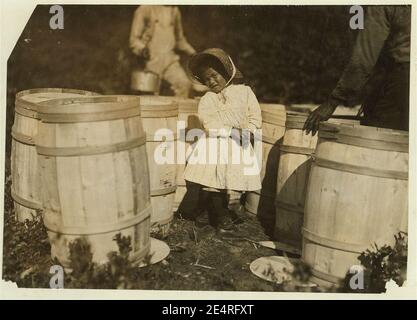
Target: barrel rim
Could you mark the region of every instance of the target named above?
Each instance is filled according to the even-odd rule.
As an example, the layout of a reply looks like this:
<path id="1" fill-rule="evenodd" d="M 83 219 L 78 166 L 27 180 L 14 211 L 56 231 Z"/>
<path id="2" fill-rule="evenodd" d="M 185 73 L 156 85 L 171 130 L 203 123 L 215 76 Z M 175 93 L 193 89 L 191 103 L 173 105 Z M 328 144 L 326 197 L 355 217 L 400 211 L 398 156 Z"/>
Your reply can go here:
<path id="1" fill-rule="evenodd" d="M 108 95 L 106 96 L 80 97 L 56 99 L 45 101 L 39 104 L 38 116 L 43 122 L 60 123 L 92 122 L 101 121 L 106 121 L 130 118 L 141 115 L 139 104 L 140 100 L 138 96 L 128 95 Z"/>
<path id="2" fill-rule="evenodd" d="M 320 105 L 321 104 L 307 103 L 296 103 L 294 104 L 290 104 L 286 105 L 286 110 L 291 111 L 304 113 L 309 114 L 317 109 Z M 351 107 L 340 105 L 338 105 L 335 110 L 332 117 L 335 116 L 358 116 L 358 112 L 360 111 L 361 107 L 361 105 L 356 105 Z"/>
<path id="3" fill-rule="evenodd" d="M 153 112 L 151 113 L 160 112 L 177 112 L 178 114 L 178 106 L 177 104 L 163 105 L 157 105 L 145 104 L 141 104 L 140 107 L 142 112 Z"/>
<path id="4" fill-rule="evenodd" d="M 285 125 L 287 129 L 303 129 L 305 121 L 307 120 L 308 114 L 299 113 L 295 113 L 291 111 L 287 113 L 286 122 L 285 120 Z M 343 125 L 344 124 L 348 125 L 355 124 L 359 125 L 360 121 L 360 117 L 355 116 L 351 115 L 334 115 L 329 118 L 325 123 L 339 124 Z M 339 120 L 340 121 L 336 123 L 332 121 L 338 121 Z"/>
<path id="5" fill-rule="evenodd" d="M 156 96 L 152 96 L 152 97 L 156 97 L 161 99 L 164 100 L 176 102 L 179 104 L 180 102 L 185 103 L 193 103 L 198 102 L 198 100 L 194 98 L 187 98 L 171 96 L 157 95 Z"/>
<path id="6" fill-rule="evenodd" d="M 265 123 L 282 127 L 285 127 L 286 115 L 286 109 L 285 105 L 280 104 L 266 103 L 260 103 L 262 122 Z M 271 108 L 274 106 L 276 108 Z"/>
<path id="7" fill-rule="evenodd" d="M 259 104 L 262 110 L 262 107 L 267 107 L 278 106 L 284 110 L 281 111 L 286 111 L 287 106 L 283 104 L 277 103 L 269 103 L 259 102 Z"/>
<path id="8" fill-rule="evenodd" d="M 170 106 L 172 107 L 173 105 L 178 107 L 178 103 L 175 98 L 171 99 L 167 96 L 151 95 L 139 95 L 138 97 L 142 98 L 141 99 L 141 105 L 148 106 L 148 107 L 161 106 Z"/>
<path id="9" fill-rule="evenodd" d="M 186 98 L 171 96 L 162 96 L 158 95 L 157 97 L 163 100 L 165 100 L 173 102 L 177 104 L 178 106 L 178 110 L 179 114 L 199 113 L 198 112 L 198 106 L 200 99 L 194 98 Z"/>
<path id="10" fill-rule="evenodd" d="M 67 98 L 60 98 L 47 100 L 42 102 L 38 103 L 40 113 L 62 113 L 62 107 L 75 104 L 88 103 L 117 103 L 115 107 L 117 110 L 122 109 L 126 109 L 131 108 L 135 106 L 139 106 L 140 100 L 139 96 L 129 95 L 98 95 L 96 96 L 83 96 Z M 91 112 L 88 108 L 83 108 L 86 113 Z M 116 110 L 111 104 L 112 111 Z M 97 110 L 97 112 L 101 112 L 103 110 Z"/>
<path id="11" fill-rule="evenodd" d="M 52 92 L 61 93 L 70 93 L 79 94 L 82 96 L 90 96 L 88 95 L 95 96 L 101 94 L 91 91 L 79 89 L 65 88 L 61 88 L 55 87 L 51 88 L 47 87 L 48 88 L 35 88 L 23 90 L 16 93 L 15 98 L 15 104 L 19 104 L 23 108 L 37 112 L 39 103 L 36 103 L 25 100 L 24 97 L 27 95 L 39 93 L 48 93 Z M 51 99 L 54 100 L 55 98 Z M 50 99 L 46 100 L 47 101 Z"/>
<path id="12" fill-rule="evenodd" d="M 336 136 L 340 134 L 341 135 L 362 138 L 368 140 L 373 140 L 389 142 L 405 143 L 408 145 L 409 138 L 409 134 L 407 131 L 384 128 L 368 126 L 357 124 L 349 124 L 345 123 L 341 124 L 335 123 L 321 123 L 319 130 L 319 138 L 320 136 L 320 132 L 325 132 L 334 134 Z"/>
<path id="13" fill-rule="evenodd" d="M 295 111 L 286 111 L 286 122 L 290 122 L 288 121 L 295 122 L 305 122 L 308 116 L 308 113 L 299 112 Z"/>
<path id="14" fill-rule="evenodd" d="M 43 123 L 72 123 L 89 122 L 110 121 L 114 120 L 127 119 L 141 116 L 141 112 L 139 106 L 135 106 L 128 109 L 117 110 L 104 112 L 99 111 L 86 113 L 39 113 L 38 115 L 42 122 Z"/>

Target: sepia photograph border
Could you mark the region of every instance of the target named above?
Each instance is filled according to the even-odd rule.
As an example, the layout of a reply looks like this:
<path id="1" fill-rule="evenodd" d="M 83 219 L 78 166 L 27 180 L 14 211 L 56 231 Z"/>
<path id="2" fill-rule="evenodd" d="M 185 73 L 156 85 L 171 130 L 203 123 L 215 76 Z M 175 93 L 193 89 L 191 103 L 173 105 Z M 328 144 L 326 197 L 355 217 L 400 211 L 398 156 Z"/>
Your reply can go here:
<path id="1" fill-rule="evenodd" d="M 410 66 L 410 119 L 409 142 L 409 195 L 408 249 L 407 282 L 405 287 L 390 289 L 384 294 L 311 293 L 267 292 L 192 291 L 138 290 L 45 289 L 36 289 L 18 288 L 15 283 L 3 281 L 2 271 L 0 267 L 0 299 L 10 300 L 19 299 L 82 299 L 86 300 L 95 299 L 115 300 L 122 299 L 155 300 L 170 300 L 221 299 L 257 300 L 310 299 L 348 300 L 355 299 L 417 299 L 417 173 L 417 70 L 417 6 L 412 0 L 404 1 L 371 1 L 367 0 L 357 1 L 335 1 L 277 0 L 273 1 L 257 0 L 246 0 L 176 1 L 145 1 L 125 0 L 121 1 L 111 0 L 60 0 L 59 5 L 128 5 L 151 4 L 206 5 L 339 5 L 375 5 L 380 4 L 389 5 L 412 4 L 412 19 Z M 37 5 L 53 5 L 57 2 L 53 0 L 29 0 L 19 1 L 5 0 L 0 2 L 0 27 L 1 85 L 0 143 L 1 147 L 0 168 L 0 180 L 5 181 L 6 110 L 7 88 L 7 61 L 25 26 Z M 0 263 L 3 264 L 4 182 L 2 183 L 0 194 Z"/>

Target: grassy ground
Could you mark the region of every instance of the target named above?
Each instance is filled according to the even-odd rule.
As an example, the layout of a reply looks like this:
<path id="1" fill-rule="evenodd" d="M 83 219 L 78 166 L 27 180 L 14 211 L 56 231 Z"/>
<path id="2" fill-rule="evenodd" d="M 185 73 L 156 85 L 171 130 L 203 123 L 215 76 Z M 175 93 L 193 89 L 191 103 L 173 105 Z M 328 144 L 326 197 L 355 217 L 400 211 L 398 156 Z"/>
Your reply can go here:
<path id="1" fill-rule="evenodd" d="M 90 253 L 82 243 L 70 248 L 73 272 L 65 275 L 64 288 L 124 289 L 173 290 L 214 291 L 256 291 L 269 292 L 280 291 L 329 292 L 376 293 L 385 291 L 385 283 L 392 279 L 401 286 L 406 279 L 407 259 L 407 238 L 400 234 L 396 236 L 395 246 L 384 246 L 363 252 L 358 258 L 365 269 L 365 288 L 360 291 L 348 289 L 349 276 L 339 289 L 333 288 L 307 287 L 302 285 L 309 283 L 309 267 L 298 261 L 298 256 L 288 254 L 288 258 L 293 258 L 295 270 L 291 275 L 293 280 L 279 284 L 265 281 L 252 274 L 249 268 L 251 262 L 260 257 L 279 255 L 284 256 L 283 252 L 259 246 L 253 242 L 268 240 L 264 229 L 255 216 L 245 216 L 245 222 L 238 225 L 239 238 L 217 234 L 211 227 L 197 228 L 192 221 L 174 218 L 168 233 L 163 239 L 170 247 L 170 255 L 161 262 L 141 268 L 136 267 L 128 262 L 128 245 L 119 245 L 119 253 L 112 253 L 107 264 L 100 266 L 93 264 L 88 258 Z M 7 166 L 5 202 L 5 216 L 3 250 L 3 278 L 7 281 L 12 281 L 22 288 L 49 288 L 51 276 L 50 267 L 60 263 L 51 259 L 47 235 L 41 219 L 23 223 L 16 222 L 14 218 L 13 203 L 10 194 L 10 172 Z M 266 270 L 268 274 L 274 270 Z"/>
<path id="2" fill-rule="evenodd" d="M 196 290 L 257 291 L 279 291 L 284 290 L 281 286 L 259 279 L 250 272 L 249 266 L 252 261 L 263 256 L 282 254 L 283 253 L 256 245 L 247 240 L 226 238 L 217 234 L 214 229 L 209 226 L 197 229 L 192 221 L 175 218 L 167 235 L 163 240 L 168 244 L 171 250 L 170 254 L 163 262 L 143 268 L 137 268 L 129 286 L 136 289 Z M 48 269 L 56 263 L 50 259 L 50 248 L 45 230 L 41 221 L 23 224 L 14 221 L 12 200 L 10 196 L 10 175 L 8 175 L 6 186 L 6 198 L 3 277 L 7 280 L 11 280 L 17 283 L 19 287 L 49 287 L 50 274 Z M 239 234 L 255 241 L 268 240 L 260 223 L 254 216 L 247 216 L 245 222 L 239 225 Z M 72 286 L 77 287 L 82 283 L 73 280 Z M 107 279 L 101 284 L 106 288 Z"/>

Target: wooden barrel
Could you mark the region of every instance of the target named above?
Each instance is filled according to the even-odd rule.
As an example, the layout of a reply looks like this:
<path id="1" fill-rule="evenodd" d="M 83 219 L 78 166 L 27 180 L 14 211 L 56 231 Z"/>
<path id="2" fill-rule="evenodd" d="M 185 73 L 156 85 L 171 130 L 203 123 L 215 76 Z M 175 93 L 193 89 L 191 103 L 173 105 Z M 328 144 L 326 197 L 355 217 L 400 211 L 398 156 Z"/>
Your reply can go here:
<path id="1" fill-rule="evenodd" d="M 275 207 L 274 202 L 276 190 L 276 186 L 279 158 L 279 147 L 285 131 L 285 121 L 286 113 L 284 105 L 274 104 L 260 104 L 262 115 L 262 168 L 261 173 L 262 189 L 255 192 L 248 192 L 246 196 L 245 208 L 248 213 L 257 214 L 269 223 L 273 222 L 275 215 Z"/>
<path id="2" fill-rule="evenodd" d="M 308 186 L 305 210 L 302 259 L 312 267 L 313 281 L 321 285 L 338 284 L 345 276 L 351 266 L 359 264 L 357 258 L 361 252 L 371 248 L 374 243 L 380 247 L 385 244 L 390 245 L 395 244 L 394 235 L 399 232 L 407 230 L 408 196 L 408 132 L 355 125 L 351 126 L 346 125 L 324 124 L 319 131 L 319 138 Z"/>
<path id="3" fill-rule="evenodd" d="M 42 210 L 40 194 L 40 183 L 37 156 L 34 139 L 38 130 L 38 104 L 43 101 L 59 98 L 75 97 L 82 95 L 95 95 L 95 93 L 81 90 L 56 88 L 40 88 L 21 91 L 16 94 L 15 105 L 15 114 L 14 123 L 12 129 L 11 167 L 12 181 L 11 194 L 14 201 L 14 207 L 16 219 L 20 221 L 27 219 L 31 220 L 37 215 L 37 211 Z"/>
<path id="4" fill-rule="evenodd" d="M 203 128 L 198 116 L 198 99 L 185 99 L 175 98 L 175 100 L 178 104 L 179 110 L 178 119 L 178 123 L 180 127 L 178 140 L 177 143 L 177 164 L 176 183 L 177 187 L 175 195 L 174 206 L 173 210 L 176 211 L 183 200 L 186 192 L 186 183 L 183 177 L 185 166 L 185 161 L 188 155 L 191 151 L 190 146 L 194 143 L 192 142 L 186 141 L 186 136 L 189 130 L 196 129 L 203 129 Z"/>
<path id="5" fill-rule="evenodd" d="M 94 262 L 103 263 L 107 261 L 107 253 L 119 250 L 113 238 L 118 233 L 131 238 L 131 259 L 137 262 L 148 254 L 150 246 L 150 215 L 151 211 L 149 177 L 145 144 L 146 138 L 141 122 L 138 96 L 99 96 L 50 100 L 39 104 L 39 115 L 41 120 L 36 141 L 36 148 L 39 158 L 42 187 L 43 219 L 48 232 L 52 257 L 57 258 L 65 267 L 69 267 L 69 243 L 77 238 L 86 238 L 90 244 Z"/>
<path id="6" fill-rule="evenodd" d="M 338 106 L 335 110 L 332 116 L 335 117 L 342 116 L 340 117 L 353 116 L 357 116 L 362 106 L 358 105 L 353 107 Z M 287 111 L 294 112 L 306 113 L 308 114 L 315 110 L 315 109 L 319 107 L 319 105 L 315 104 L 292 104 L 287 106 Z"/>
<path id="7" fill-rule="evenodd" d="M 317 142 L 317 135 L 314 136 L 305 134 L 302 129 L 307 118 L 307 113 L 288 112 L 286 119 L 286 129 L 280 151 L 280 155 L 275 202 L 276 213 L 274 237 L 279 241 L 295 247 L 301 249 L 303 219 L 306 190 L 311 164 L 311 157 L 315 149 Z M 356 120 L 349 119 L 349 115 L 344 115 L 348 119 L 338 118 L 331 118 L 328 122 L 339 123 L 360 123 Z"/>
<path id="8" fill-rule="evenodd" d="M 152 226 L 151 230 L 165 236 L 169 229 L 170 223 L 173 217 L 173 209 L 176 187 L 176 154 L 175 145 L 177 141 L 178 104 L 173 100 L 156 96 L 141 96 L 141 114 L 142 122 L 146 135 L 146 147 L 148 158 L 150 181 L 152 210 L 151 221 Z M 173 135 L 170 137 L 165 135 L 160 129 L 169 131 Z M 166 158 L 165 162 L 155 158 L 161 155 Z M 174 157 L 171 159 L 167 158 Z"/>

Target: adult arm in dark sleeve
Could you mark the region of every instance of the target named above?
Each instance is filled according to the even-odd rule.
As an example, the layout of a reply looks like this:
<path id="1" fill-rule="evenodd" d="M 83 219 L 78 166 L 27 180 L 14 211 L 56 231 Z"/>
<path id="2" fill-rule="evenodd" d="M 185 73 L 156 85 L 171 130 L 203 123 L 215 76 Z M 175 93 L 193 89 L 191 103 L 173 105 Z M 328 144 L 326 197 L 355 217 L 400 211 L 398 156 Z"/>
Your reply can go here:
<path id="1" fill-rule="evenodd" d="M 388 17 L 387 7 L 381 6 L 369 6 L 367 10 L 364 23 L 364 29 L 359 31 L 350 60 L 336 86 L 328 100 L 311 113 L 304 126 L 306 133 L 312 132 L 313 136 L 317 132 L 320 121 L 328 120 L 338 105 L 348 105 L 350 101 L 356 98 L 361 91 L 368 80 L 377 61 L 381 51 L 390 32 L 390 25 Z"/>
<path id="2" fill-rule="evenodd" d="M 372 6 L 368 8 L 365 18 L 364 30 L 360 30 L 355 44 L 351 58 L 336 86 L 331 95 L 332 98 L 339 100 L 342 104 L 347 105 L 353 99 L 358 96 L 369 78 L 378 59 L 385 42 L 389 35 L 390 31 L 390 24 L 388 20 L 387 8 L 382 6 Z"/>

